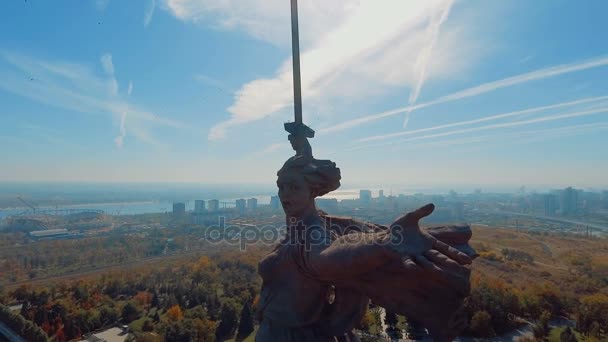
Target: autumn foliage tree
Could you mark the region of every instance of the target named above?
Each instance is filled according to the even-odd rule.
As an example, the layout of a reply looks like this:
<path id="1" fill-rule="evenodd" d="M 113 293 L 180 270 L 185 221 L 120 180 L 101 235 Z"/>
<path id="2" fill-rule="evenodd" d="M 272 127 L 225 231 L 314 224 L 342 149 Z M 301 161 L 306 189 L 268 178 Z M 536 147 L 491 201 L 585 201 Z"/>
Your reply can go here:
<path id="1" fill-rule="evenodd" d="M 170 321 L 174 322 L 182 320 L 184 316 L 182 310 L 179 305 L 175 305 L 168 309 L 167 311 L 167 317 Z"/>

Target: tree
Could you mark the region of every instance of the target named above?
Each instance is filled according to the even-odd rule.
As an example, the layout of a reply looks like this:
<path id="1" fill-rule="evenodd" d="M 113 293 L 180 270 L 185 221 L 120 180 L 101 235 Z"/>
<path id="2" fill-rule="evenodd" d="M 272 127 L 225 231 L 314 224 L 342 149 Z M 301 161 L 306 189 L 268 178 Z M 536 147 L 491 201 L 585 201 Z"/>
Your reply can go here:
<path id="1" fill-rule="evenodd" d="M 143 324 L 142 327 L 142 331 L 147 332 L 153 331 L 154 329 L 154 324 L 148 319 L 146 319 Z"/>
<path id="2" fill-rule="evenodd" d="M 389 328 L 394 329 L 396 326 L 398 322 L 398 320 L 397 316 L 394 312 L 388 311 L 386 311 L 385 314 L 384 322 Z"/>
<path id="3" fill-rule="evenodd" d="M 111 324 L 117 321 L 118 321 L 119 315 L 117 311 L 117 310 L 112 307 L 110 307 L 105 305 L 100 308 L 99 312 L 101 324 L 105 326 L 106 325 Z"/>
<path id="4" fill-rule="evenodd" d="M 578 341 L 575 335 L 572 331 L 570 327 L 565 328 L 560 334 L 560 342 L 576 342 Z"/>
<path id="5" fill-rule="evenodd" d="M 581 297 L 577 315 L 577 326 L 578 330 L 586 334 L 592 335 L 591 330 L 594 325 L 603 326 L 608 326 L 608 296 L 600 293 Z"/>
<path id="6" fill-rule="evenodd" d="M 220 323 L 216 330 L 216 340 L 221 341 L 232 338 L 234 334 L 237 327 L 238 317 L 237 313 L 233 305 L 227 304 L 223 304 L 220 316 Z"/>
<path id="7" fill-rule="evenodd" d="M 184 318 L 182 317 L 184 316 L 182 311 L 179 305 L 173 305 L 167 312 L 167 316 L 169 320 L 173 322 L 179 321 Z"/>
<path id="8" fill-rule="evenodd" d="M 249 336 L 254 330 L 254 324 L 253 317 L 250 304 L 246 302 L 241 311 L 240 319 L 238 328 L 237 337 L 242 338 Z"/>
<path id="9" fill-rule="evenodd" d="M 188 320 L 184 323 L 188 328 L 190 332 L 192 339 L 196 341 L 207 342 L 211 342 L 215 341 L 215 334 L 216 326 L 215 322 L 211 321 L 207 319 L 194 319 L 192 320 Z"/>
<path id="10" fill-rule="evenodd" d="M 138 318 L 140 314 L 139 310 L 136 306 L 136 305 L 129 301 L 123 307 L 121 316 L 123 320 L 125 323 L 129 323 Z"/>
<path id="11" fill-rule="evenodd" d="M 484 337 L 492 337 L 496 335 L 492 326 L 492 318 L 487 311 L 477 311 L 473 316 L 471 320 L 470 327 L 471 331 L 477 336 Z"/>
<path id="12" fill-rule="evenodd" d="M 153 307 L 159 308 L 160 306 L 160 302 L 158 294 L 155 290 L 152 298 L 151 305 Z"/>
<path id="13" fill-rule="evenodd" d="M 544 340 L 547 336 L 549 333 L 549 325 L 548 325 L 551 315 L 548 311 L 543 311 L 533 328 L 534 337 L 538 339 L 539 340 Z"/>
<path id="14" fill-rule="evenodd" d="M 358 329 L 368 332 L 371 326 L 374 322 L 375 318 L 372 312 L 368 309 L 363 316 L 361 320 L 356 327 Z"/>

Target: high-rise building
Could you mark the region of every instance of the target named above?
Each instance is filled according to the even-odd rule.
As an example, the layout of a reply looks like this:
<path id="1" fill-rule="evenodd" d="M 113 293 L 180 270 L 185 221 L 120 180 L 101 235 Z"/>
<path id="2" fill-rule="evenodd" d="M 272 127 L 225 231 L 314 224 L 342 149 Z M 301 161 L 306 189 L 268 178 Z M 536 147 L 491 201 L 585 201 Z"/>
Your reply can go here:
<path id="1" fill-rule="evenodd" d="M 371 201 L 372 195 L 370 190 L 360 190 L 360 195 L 359 199 L 361 204 L 364 205 L 370 205 Z"/>
<path id="2" fill-rule="evenodd" d="M 174 203 L 173 204 L 173 210 L 172 212 L 174 216 L 180 216 L 185 215 L 185 203 L 181 202 L 176 202 Z"/>
<path id="3" fill-rule="evenodd" d="M 219 209 L 219 200 L 214 199 L 208 201 L 208 211 L 211 212 L 217 212 Z"/>
<path id="4" fill-rule="evenodd" d="M 318 198 L 315 200 L 317 208 L 329 213 L 333 211 L 334 212 L 338 210 L 338 200 L 334 198 Z"/>
<path id="5" fill-rule="evenodd" d="M 378 200 L 378 204 L 379 203 L 383 205 L 385 203 L 386 197 L 384 195 L 384 190 L 379 190 Z"/>
<path id="6" fill-rule="evenodd" d="M 545 194 L 544 197 L 544 215 L 547 216 L 554 216 L 556 212 L 557 206 L 557 199 L 556 195 L 552 194 Z"/>
<path id="7" fill-rule="evenodd" d="M 578 191 L 572 188 L 573 187 L 569 187 L 561 191 L 560 198 L 560 211 L 563 216 L 570 216 L 576 214 L 578 207 Z"/>
<path id="8" fill-rule="evenodd" d="M 271 208 L 276 210 L 279 209 L 280 206 L 280 202 L 279 197 L 275 195 L 276 196 L 271 196 L 270 202 L 270 206 Z"/>
<path id="9" fill-rule="evenodd" d="M 257 208 L 257 199 L 255 198 L 251 198 L 247 200 L 247 209 L 250 211 L 255 211 Z"/>
<path id="10" fill-rule="evenodd" d="M 195 204 L 194 208 L 194 212 L 197 213 L 201 213 L 205 211 L 205 201 L 203 200 L 195 200 L 194 204 Z"/>
<path id="11" fill-rule="evenodd" d="M 246 209 L 246 200 L 244 199 L 237 199 L 235 205 L 236 203 L 236 208 L 238 213 L 242 215 L 243 214 L 245 213 Z"/>

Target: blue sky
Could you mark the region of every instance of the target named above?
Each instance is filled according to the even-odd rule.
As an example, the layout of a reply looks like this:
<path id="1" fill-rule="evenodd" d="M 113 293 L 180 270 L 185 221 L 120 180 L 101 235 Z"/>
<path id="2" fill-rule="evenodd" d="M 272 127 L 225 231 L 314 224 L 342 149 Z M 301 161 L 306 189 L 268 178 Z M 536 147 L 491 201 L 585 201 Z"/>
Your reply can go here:
<path id="1" fill-rule="evenodd" d="M 334 160 L 341 167 L 344 185 L 412 187 L 439 185 L 565 186 L 608 187 L 608 43 L 607 1 L 568 1 L 334 0 L 300 0 L 300 17 L 304 120 L 318 132 L 312 143 L 315 157 Z M 0 2 L 0 144 L 0 181 L 117 181 L 223 183 L 272 183 L 282 162 L 292 154 L 281 124 L 293 117 L 289 9 L 288 0 L 98 0 L 63 2 L 36 0 Z"/>

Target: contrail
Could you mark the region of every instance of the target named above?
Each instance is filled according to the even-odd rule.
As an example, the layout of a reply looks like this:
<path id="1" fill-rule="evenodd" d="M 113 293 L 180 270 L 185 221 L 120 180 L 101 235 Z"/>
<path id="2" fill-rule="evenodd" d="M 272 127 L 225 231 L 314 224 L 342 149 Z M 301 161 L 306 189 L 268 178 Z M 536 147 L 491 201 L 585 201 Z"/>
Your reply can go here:
<path id="1" fill-rule="evenodd" d="M 512 122 L 500 123 L 476 127 L 462 129 L 439 133 L 423 135 L 394 141 L 362 146 L 353 148 L 353 150 L 374 147 L 380 147 L 405 142 L 414 141 L 460 134 L 480 131 L 525 125 L 537 123 L 584 116 L 592 115 L 601 113 L 608 112 L 608 107 L 604 107 L 596 109 L 558 114 L 531 119 Z"/>
<path id="2" fill-rule="evenodd" d="M 367 137 L 359 139 L 358 142 L 363 142 L 381 140 L 401 136 L 411 135 L 417 133 L 432 131 L 446 128 L 466 125 L 489 121 L 527 114 L 558 108 L 599 101 L 608 99 L 608 96 L 598 96 L 600 97 L 585 98 L 577 100 L 550 105 L 531 108 L 483 117 L 481 118 L 463 121 L 440 125 L 414 130 Z"/>
<path id="3" fill-rule="evenodd" d="M 548 138 L 569 136 L 579 134 L 585 132 L 589 132 L 608 129 L 608 122 L 598 122 L 594 123 L 584 124 L 547 129 L 531 130 L 509 134 L 495 135 L 495 134 L 471 137 L 441 140 L 426 142 L 416 142 L 412 144 L 403 145 L 402 147 L 407 149 L 432 147 L 437 146 L 447 146 L 462 145 L 474 143 L 488 142 L 492 140 L 497 140 L 503 143 L 505 139 L 512 139 L 511 144 L 519 144 L 546 140 Z M 489 144 L 477 144 L 477 147 L 487 147 Z M 356 148 L 346 149 L 346 151 L 359 150 Z"/>
<path id="4" fill-rule="evenodd" d="M 513 86 L 535 80 L 543 79 L 547 78 L 608 65 L 608 57 L 603 57 L 579 63 L 567 64 L 541 69 L 534 71 L 483 84 L 456 92 L 425 103 L 397 108 L 395 109 L 361 117 L 351 120 L 320 130 L 320 133 L 327 133 L 339 131 L 360 125 L 369 122 L 396 115 L 411 110 L 416 110 L 422 108 L 475 96 L 502 88 Z"/>
<path id="5" fill-rule="evenodd" d="M 416 78 L 416 82 L 414 87 L 410 93 L 408 101 L 408 105 L 410 106 L 414 105 L 418 98 L 422 87 L 425 81 L 427 72 L 428 65 L 432 55 L 432 51 L 439 37 L 441 26 L 445 21 L 449 15 L 450 10 L 453 4 L 453 1 L 448 1 L 445 7 L 438 18 L 434 16 L 431 19 L 429 23 L 427 36 L 428 43 L 420 52 L 414 66 L 414 70 Z M 410 108 L 406 111 L 403 128 L 406 128 L 410 118 L 410 113 L 414 110 Z"/>

